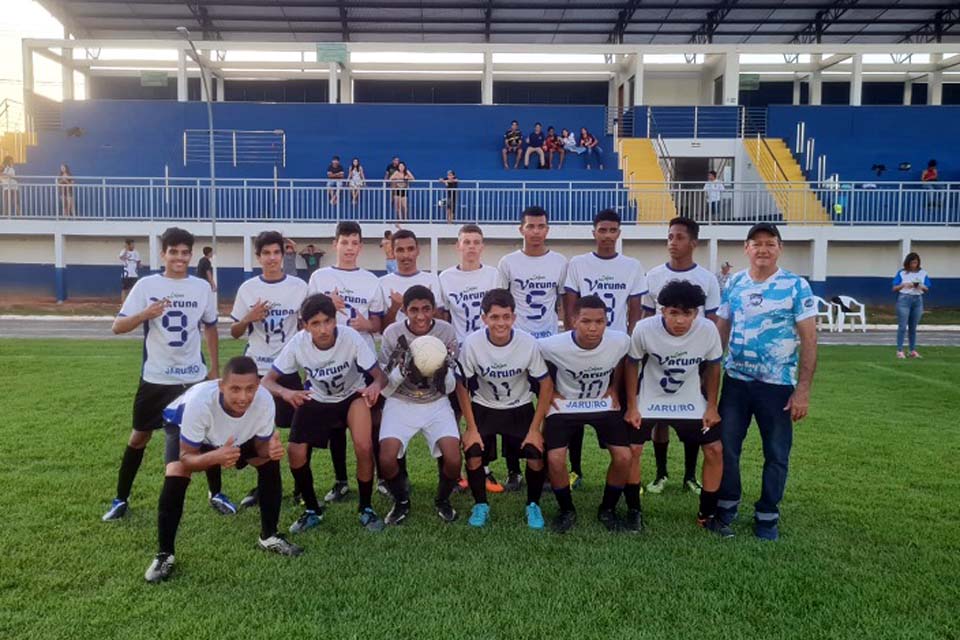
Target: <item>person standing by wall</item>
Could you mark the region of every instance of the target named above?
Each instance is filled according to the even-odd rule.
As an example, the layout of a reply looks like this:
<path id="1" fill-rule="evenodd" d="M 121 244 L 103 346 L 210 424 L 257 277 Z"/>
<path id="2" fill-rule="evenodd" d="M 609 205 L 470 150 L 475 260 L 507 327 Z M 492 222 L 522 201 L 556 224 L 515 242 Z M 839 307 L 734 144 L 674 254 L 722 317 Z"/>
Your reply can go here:
<path id="1" fill-rule="evenodd" d="M 725 261 L 721 266 L 721 271 L 717 274 L 717 278 L 721 291 L 721 295 L 727 288 L 732 274 L 731 271 L 732 266 L 729 261 Z"/>
<path id="2" fill-rule="evenodd" d="M 74 214 L 75 195 L 74 180 L 71 170 L 67 164 L 61 164 L 57 182 L 59 194 L 62 206 L 62 216 L 71 218 Z"/>
<path id="3" fill-rule="evenodd" d="M 314 244 L 308 244 L 305 251 L 299 254 L 305 263 L 307 271 L 307 278 L 308 280 L 319 267 L 320 265 L 320 261 L 325 252 L 323 251 L 316 251 Z"/>
<path id="4" fill-rule="evenodd" d="M 139 269 L 141 265 L 141 256 L 135 248 L 134 240 L 129 238 L 125 240 L 125 248 L 120 253 L 118 257 L 123 266 L 121 281 L 121 304 L 125 301 L 127 296 L 137 281 L 139 276 Z"/>
<path id="5" fill-rule="evenodd" d="M 203 255 L 198 262 L 197 271 L 197 277 L 208 282 L 213 292 L 217 292 L 217 286 L 215 281 L 213 265 L 212 266 L 213 252 L 212 247 L 206 246 L 202 249 Z"/>
<path id="6" fill-rule="evenodd" d="M 921 358 L 920 354 L 916 350 L 916 339 L 917 327 L 923 313 L 923 295 L 930 289 L 930 280 L 926 271 L 921 268 L 920 256 L 914 252 L 909 252 L 905 258 L 903 264 L 903 269 L 897 273 L 893 281 L 893 291 L 898 293 L 896 307 L 898 323 L 897 336 L 897 350 L 896 357 L 903 360 L 906 356 L 903 349 L 905 333 L 909 339 L 909 357 L 914 358 Z"/>
<path id="7" fill-rule="evenodd" d="M 722 195 L 725 190 L 724 184 L 718 180 L 716 171 L 712 170 L 708 172 L 708 180 L 704 185 L 704 190 L 708 207 L 708 212 L 711 219 L 716 219 L 720 212 Z"/>
<path id="8" fill-rule="evenodd" d="M 3 213 L 7 215 L 21 215 L 19 187 L 16 177 L 16 171 L 14 165 L 13 157 L 8 155 L 3 159 L 2 168 L 2 173 L 0 173 L 0 187 L 2 187 L 3 203 Z"/>
<path id="9" fill-rule="evenodd" d="M 935 192 L 937 189 L 937 183 L 939 179 L 938 164 L 934 158 L 928 161 L 927 166 L 921 175 L 921 181 L 923 184 L 923 188 L 931 192 L 927 201 L 928 207 L 938 207 L 940 202 Z"/>
<path id="10" fill-rule="evenodd" d="M 291 239 L 285 239 L 283 262 L 283 273 L 289 276 L 298 276 L 297 265 L 297 260 L 296 243 Z"/>

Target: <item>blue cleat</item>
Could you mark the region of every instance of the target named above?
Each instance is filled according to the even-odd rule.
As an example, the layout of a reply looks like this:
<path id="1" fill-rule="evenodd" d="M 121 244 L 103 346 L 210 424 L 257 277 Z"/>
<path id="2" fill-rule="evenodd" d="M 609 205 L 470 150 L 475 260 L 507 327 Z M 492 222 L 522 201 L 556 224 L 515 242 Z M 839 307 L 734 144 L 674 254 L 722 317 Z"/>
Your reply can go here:
<path id="1" fill-rule="evenodd" d="M 471 527 L 481 528 L 485 526 L 489 519 L 490 508 L 488 503 L 478 503 L 473 506 L 468 522 Z"/>
<path id="2" fill-rule="evenodd" d="M 126 500 L 116 498 L 113 499 L 110 507 L 106 513 L 102 517 L 102 521 L 107 522 L 121 519 L 126 515 L 128 508 L 128 504 Z"/>
<path id="3" fill-rule="evenodd" d="M 318 513 L 307 509 L 290 527 L 289 530 L 291 534 L 296 534 L 301 533 L 318 526 L 322 522 L 323 516 L 323 512 L 322 511 Z"/>
<path id="4" fill-rule="evenodd" d="M 718 508 L 716 514 L 716 518 L 723 526 L 728 526 L 738 519 L 738 511 L 736 508 L 732 509 L 728 509 Z"/>
<path id="5" fill-rule="evenodd" d="M 770 541 L 777 541 L 779 537 L 778 525 L 778 521 L 761 521 L 757 520 L 754 524 L 754 531 L 755 535 L 758 539 Z"/>
<path id="6" fill-rule="evenodd" d="M 386 524 L 376 513 L 371 507 L 366 507 L 359 513 L 359 520 L 362 527 L 368 531 L 373 532 L 380 532 L 385 528 Z"/>
<path id="7" fill-rule="evenodd" d="M 238 510 L 237 508 L 224 493 L 221 492 L 214 495 L 209 495 L 209 502 L 212 508 L 222 515 L 235 515 Z"/>
<path id="8" fill-rule="evenodd" d="M 535 530 L 542 530 L 545 526 L 545 521 L 539 505 L 531 502 L 526 507 L 526 516 L 528 527 Z"/>

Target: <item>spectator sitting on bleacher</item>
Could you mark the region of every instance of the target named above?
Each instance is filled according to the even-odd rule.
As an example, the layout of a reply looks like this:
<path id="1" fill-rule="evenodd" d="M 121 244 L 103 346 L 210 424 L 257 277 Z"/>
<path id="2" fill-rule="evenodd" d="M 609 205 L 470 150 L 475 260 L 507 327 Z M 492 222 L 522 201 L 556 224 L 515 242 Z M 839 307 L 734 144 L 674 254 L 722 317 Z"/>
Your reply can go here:
<path id="1" fill-rule="evenodd" d="M 556 134 L 554 127 L 550 126 L 547 130 L 547 135 L 544 144 L 544 150 L 547 160 L 546 164 L 547 168 L 554 168 L 553 163 L 554 154 L 559 154 L 559 165 L 555 168 L 562 169 L 565 153 L 562 141 Z"/>
<path id="2" fill-rule="evenodd" d="M 587 162 L 586 168 L 591 170 L 591 156 L 596 156 L 597 161 L 600 170 L 603 170 L 603 161 L 602 150 L 596 137 L 589 132 L 586 127 L 581 128 L 580 145 L 585 148 L 586 152 Z"/>
<path id="3" fill-rule="evenodd" d="M 507 158 L 508 154 L 513 154 L 516 156 L 514 165 L 514 169 L 518 168 L 521 157 L 523 136 L 518 123 L 515 119 L 511 124 L 510 128 L 503 134 L 504 146 L 502 150 L 502 158 L 504 169 L 509 169 Z"/>
<path id="4" fill-rule="evenodd" d="M 534 131 L 526 139 L 527 147 L 524 159 L 525 168 L 529 167 L 530 156 L 534 153 L 539 155 L 540 163 L 538 168 L 545 168 L 546 164 L 543 147 L 544 143 L 544 138 L 542 126 L 539 122 L 534 125 Z"/>
<path id="5" fill-rule="evenodd" d="M 583 154 L 586 150 L 585 148 L 577 144 L 577 139 L 571 131 L 567 129 L 563 129 L 560 138 L 563 148 L 566 153 L 574 153 L 579 155 Z"/>
<path id="6" fill-rule="evenodd" d="M 344 169 L 340 162 L 339 156 L 334 155 L 327 169 L 328 187 L 328 195 L 329 203 L 335 207 L 338 203 L 341 182 L 344 178 Z"/>

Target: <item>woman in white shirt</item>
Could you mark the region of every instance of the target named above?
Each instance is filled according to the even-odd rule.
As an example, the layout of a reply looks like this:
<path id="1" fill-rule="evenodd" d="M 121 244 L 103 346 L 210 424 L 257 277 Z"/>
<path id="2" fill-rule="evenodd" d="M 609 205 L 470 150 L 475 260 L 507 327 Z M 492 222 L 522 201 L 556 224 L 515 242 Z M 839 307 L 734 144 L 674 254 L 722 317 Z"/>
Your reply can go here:
<path id="1" fill-rule="evenodd" d="M 0 179 L 0 184 L 2 184 L 3 204 L 4 213 L 8 215 L 21 215 L 19 187 L 16 178 L 16 172 L 14 166 L 13 157 L 8 155 L 3 159 L 2 168 L 2 179 Z"/>
<path id="2" fill-rule="evenodd" d="M 916 333 L 918 324 L 923 313 L 923 295 L 930 289 L 930 280 L 926 271 L 921 268 L 921 261 L 918 253 L 912 252 L 905 257 L 903 264 L 903 269 L 898 272 L 893 281 L 893 291 L 898 293 L 896 308 L 898 321 L 897 338 L 897 358 L 903 360 L 906 356 L 903 348 L 905 332 L 908 335 L 910 351 L 909 355 L 912 359 L 921 357 L 916 350 Z"/>
<path id="3" fill-rule="evenodd" d="M 576 138 L 572 132 L 567 129 L 563 129 L 560 137 L 564 150 L 568 153 L 572 152 L 578 155 L 582 154 L 587 150 L 583 147 L 578 145 Z"/>

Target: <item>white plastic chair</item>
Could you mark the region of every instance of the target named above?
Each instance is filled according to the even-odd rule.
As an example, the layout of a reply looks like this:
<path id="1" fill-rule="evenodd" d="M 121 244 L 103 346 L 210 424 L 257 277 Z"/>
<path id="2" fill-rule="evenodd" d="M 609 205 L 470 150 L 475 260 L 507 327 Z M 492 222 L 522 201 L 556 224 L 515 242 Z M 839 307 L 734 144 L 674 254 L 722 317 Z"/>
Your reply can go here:
<path id="1" fill-rule="evenodd" d="M 852 320 L 850 328 L 854 332 L 857 328 L 857 321 L 859 320 L 861 331 L 866 332 L 866 308 L 864 304 L 849 296 L 837 296 L 850 311 L 845 312 L 841 306 L 837 311 L 837 331 L 842 333 L 848 319 Z"/>
<path id="2" fill-rule="evenodd" d="M 834 333 L 835 329 L 834 319 L 837 313 L 840 311 L 839 306 L 834 303 L 829 302 L 818 296 L 814 296 L 816 308 L 816 321 L 818 329 L 822 326 L 822 320 L 825 320 L 829 331 Z"/>

